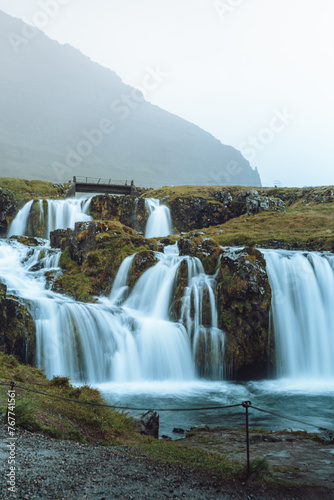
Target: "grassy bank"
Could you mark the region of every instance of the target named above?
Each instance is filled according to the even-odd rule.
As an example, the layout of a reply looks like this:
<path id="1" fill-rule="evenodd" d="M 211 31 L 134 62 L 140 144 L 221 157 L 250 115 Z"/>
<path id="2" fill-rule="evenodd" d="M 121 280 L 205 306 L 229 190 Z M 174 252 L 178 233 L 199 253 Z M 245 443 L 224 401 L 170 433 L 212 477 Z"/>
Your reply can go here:
<path id="1" fill-rule="evenodd" d="M 58 198 L 64 194 L 69 184 L 65 184 L 54 187 L 53 183 L 39 180 L 29 180 L 14 178 L 0 177 L 0 187 L 13 193 L 15 199 L 21 208 L 28 200 L 44 198 Z"/>
<path id="2" fill-rule="evenodd" d="M 253 215 L 244 215 L 232 219 L 220 225 L 197 229 L 204 232 L 206 237 L 210 237 L 222 245 L 254 245 L 268 247 L 273 247 L 273 240 L 282 240 L 285 244 L 293 245 L 297 248 L 334 251 L 334 206 L 332 192 L 334 193 L 334 187 L 327 186 L 312 188 L 255 188 L 259 195 L 282 199 L 286 206 L 286 212 L 266 211 Z M 154 197 L 162 199 L 168 204 L 172 203 L 177 198 L 187 199 L 197 197 L 205 199 L 210 203 L 218 204 L 214 197 L 215 193 L 228 192 L 234 197 L 239 194 L 243 194 L 251 188 L 236 186 L 221 187 L 217 186 L 180 186 L 176 187 L 166 187 L 156 190 L 151 190 L 145 193 L 145 197 Z"/>
<path id="3" fill-rule="evenodd" d="M 69 439 L 85 443 L 93 443 L 98 442 L 106 445 L 137 443 L 138 436 L 135 432 L 132 419 L 123 412 L 100 406 L 92 406 L 96 404 L 106 404 L 98 391 L 87 386 L 76 388 L 71 386 L 67 378 L 57 377 L 49 381 L 42 371 L 27 365 L 22 365 L 12 356 L 7 356 L 0 352 L 0 381 L 15 381 L 18 385 L 63 398 L 73 399 L 74 402 L 44 396 L 44 395 L 16 388 L 16 405 L 15 409 L 16 425 L 30 431 L 42 433 L 60 439 Z M 0 407 L 3 413 L 6 409 L 7 393 L 9 387 L 0 385 Z M 93 404 L 79 404 L 80 402 Z"/>

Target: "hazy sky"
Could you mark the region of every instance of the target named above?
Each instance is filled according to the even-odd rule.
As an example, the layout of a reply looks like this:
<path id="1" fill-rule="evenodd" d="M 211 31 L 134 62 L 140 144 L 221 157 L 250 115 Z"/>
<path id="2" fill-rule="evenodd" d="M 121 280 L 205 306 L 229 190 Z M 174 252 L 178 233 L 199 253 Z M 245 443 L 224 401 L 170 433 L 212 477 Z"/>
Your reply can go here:
<path id="1" fill-rule="evenodd" d="M 143 89 L 149 101 L 194 123 L 211 133 L 225 144 L 229 144 L 241 150 L 252 166 L 258 166 L 263 185 L 269 186 L 279 182 L 284 186 L 297 186 L 334 184 L 333 166 L 334 151 L 333 124 L 334 107 L 333 100 L 334 78 L 333 58 L 334 44 L 334 0 L 219 0 L 94 0 L 0 0 L 0 9 L 39 27 L 50 37 L 72 45 L 95 61 L 116 71 L 124 82 Z M 153 70 L 158 85 L 145 85 Z"/>

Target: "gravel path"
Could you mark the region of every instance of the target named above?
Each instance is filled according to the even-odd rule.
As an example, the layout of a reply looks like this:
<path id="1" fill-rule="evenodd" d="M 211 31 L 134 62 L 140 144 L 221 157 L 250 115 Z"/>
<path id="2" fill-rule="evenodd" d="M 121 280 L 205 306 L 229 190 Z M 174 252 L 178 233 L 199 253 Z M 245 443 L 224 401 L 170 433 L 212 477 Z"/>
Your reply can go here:
<path id="1" fill-rule="evenodd" d="M 9 470 L 8 462 L 9 454 L 7 429 L 1 416 L 0 429 L 0 445 L 1 481 L 0 498 L 36 499 L 116 499 L 120 498 L 131 499 L 171 499 L 175 498 L 198 499 L 267 499 L 320 498 L 303 492 L 299 494 L 280 491 L 276 493 L 261 485 L 243 483 L 235 486 L 231 483 L 222 483 L 222 479 L 183 467 L 158 462 L 142 456 L 135 456 L 133 451 L 125 447 L 113 447 L 91 446 L 57 440 L 23 430 L 17 429 L 15 465 L 16 469 L 16 493 L 10 493 L 6 483 Z"/>

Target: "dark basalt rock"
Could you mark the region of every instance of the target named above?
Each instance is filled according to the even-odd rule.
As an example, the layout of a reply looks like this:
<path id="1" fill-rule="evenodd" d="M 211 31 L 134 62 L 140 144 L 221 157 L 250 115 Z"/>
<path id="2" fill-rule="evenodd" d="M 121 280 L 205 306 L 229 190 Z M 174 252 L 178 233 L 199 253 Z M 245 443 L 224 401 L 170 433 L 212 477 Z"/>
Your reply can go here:
<path id="1" fill-rule="evenodd" d="M 227 378 L 246 379 L 252 379 L 268 376 L 267 369 L 269 365 L 273 368 L 275 361 L 273 340 L 269 333 L 269 313 L 271 301 L 271 291 L 268 277 L 266 271 L 266 264 L 263 255 L 254 248 L 245 248 L 245 249 L 225 251 L 222 256 L 217 281 L 217 285 L 219 320 L 219 326 L 225 333 L 225 352 L 226 374 Z"/>
<path id="2" fill-rule="evenodd" d="M 258 191 L 254 190 L 249 190 L 240 193 L 236 192 L 232 194 L 230 191 L 226 190 L 215 192 L 210 192 L 212 199 L 208 199 L 200 197 L 192 196 L 178 197 L 170 200 L 168 196 L 161 200 L 170 208 L 173 222 L 176 230 L 180 232 L 184 231 L 187 232 L 202 228 L 219 225 L 245 214 L 251 215 L 257 213 L 267 210 L 285 211 L 285 204 L 283 200 L 278 197 L 259 195 Z"/>
<path id="3" fill-rule="evenodd" d="M 152 436 L 157 439 L 159 438 L 159 414 L 153 410 L 149 410 L 149 411 L 135 418 L 137 431 L 141 434 L 147 435 L 148 436 Z"/>
<path id="4" fill-rule="evenodd" d="M 17 211 L 17 204 L 12 193 L 7 190 L 3 190 L 0 186 L 0 234 L 6 234 L 9 226 L 10 222 L 15 215 Z"/>
<path id="5" fill-rule="evenodd" d="M 116 220 L 129 227 L 137 231 L 144 232 L 145 230 L 146 224 L 148 217 L 145 204 L 145 199 L 141 198 L 136 198 L 132 196 L 122 196 L 122 197 L 105 194 L 106 195 L 99 195 L 92 198 L 90 207 L 90 211 L 94 219 L 111 220 Z"/>
<path id="6" fill-rule="evenodd" d="M 20 362 L 35 365 L 36 345 L 36 331 L 34 322 L 25 304 L 20 303 L 19 299 L 13 296 L 6 296 L 6 286 L 0 282 L 0 350 L 7 354 L 12 354 L 16 356 Z"/>

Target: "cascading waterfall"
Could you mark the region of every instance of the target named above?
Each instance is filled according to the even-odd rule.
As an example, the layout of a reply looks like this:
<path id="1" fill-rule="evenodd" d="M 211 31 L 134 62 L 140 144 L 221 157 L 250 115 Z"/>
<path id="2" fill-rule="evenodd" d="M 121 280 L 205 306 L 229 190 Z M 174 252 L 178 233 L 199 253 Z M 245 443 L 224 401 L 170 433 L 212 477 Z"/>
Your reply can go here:
<path id="1" fill-rule="evenodd" d="M 169 208 L 163 205 L 160 205 L 160 200 L 154 199 L 146 199 L 145 202 L 146 208 L 149 214 L 149 216 L 146 227 L 145 234 L 145 238 L 162 237 L 172 234 L 172 222 L 170 213 Z"/>
<path id="2" fill-rule="evenodd" d="M 25 234 L 28 219 L 33 202 L 33 200 L 27 202 L 24 206 L 18 213 L 14 220 L 12 222 L 8 232 L 8 236 L 18 235 L 20 236 Z"/>
<path id="3" fill-rule="evenodd" d="M 89 213 L 91 198 L 71 198 L 67 200 L 65 204 L 63 200 L 47 200 L 48 204 L 48 213 L 47 234 L 57 229 L 62 229 L 71 228 L 73 229 L 76 222 L 87 221 L 93 220 Z"/>
<path id="4" fill-rule="evenodd" d="M 75 222 L 88 221 L 92 219 L 89 213 L 91 198 L 70 198 L 66 200 L 46 200 L 47 204 L 47 214 L 45 214 L 43 200 L 39 200 L 36 202 L 39 212 L 39 223 L 44 229 L 44 234 L 48 238 L 51 231 L 58 229 L 74 228 Z M 29 224 L 32 215 L 33 199 L 25 204 L 11 224 L 8 234 L 8 236 L 19 235 L 35 236 L 34 229 L 34 224 Z M 28 227 L 32 228 L 27 235 Z"/>
<path id="5" fill-rule="evenodd" d="M 316 252 L 308 253 L 278 250 L 263 250 L 267 265 L 267 270 L 272 290 L 272 302 L 271 315 L 272 327 L 275 337 L 277 357 L 279 361 L 278 375 L 293 378 L 319 378 L 323 379 L 334 378 L 334 337 L 333 333 L 334 317 L 334 256 L 330 254 L 321 254 Z"/>
<path id="6" fill-rule="evenodd" d="M 201 376 L 209 377 L 215 379 L 222 379 L 224 367 L 223 357 L 224 343 L 224 336 L 222 332 L 218 327 L 217 321 L 218 315 L 216 305 L 216 298 L 214 293 L 215 277 L 206 275 L 202 263 L 196 259 L 188 259 L 188 275 L 189 283 L 184 296 L 181 314 L 182 319 L 187 328 L 189 334 L 192 341 L 194 360 Z"/>
<path id="7" fill-rule="evenodd" d="M 38 364 L 50 378 L 54 375 L 70 376 L 73 381 L 94 383 L 108 381 L 122 382 L 156 380 L 193 380 L 196 376 L 195 360 L 208 364 L 207 350 L 198 339 L 204 336 L 212 338 L 217 330 L 217 337 L 223 335 L 216 327 L 216 312 L 213 288 L 215 279 L 206 277 L 201 262 L 196 258 L 178 256 L 178 246 L 166 247 L 166 253 L 156 253 L 158 262 L 141 276 L 130 293 L 127 284 L 130 271 L 135 255 L 127 257 L 120 267 L 109 298 L 100 298 L 96 304 L 81 304 L 68 297 L 47 290 L 45 271 L 57 266 L 60 253 L 49 248 L 47 243 L 40 247 L 31 249 L 14 240 L 9 243 L 2 241 L 0 245 L 0 274 L 10 293 L 14 293 L 27 302 L 36 325 Z M 200 297 L 204 295 L 204 288 L 209 294 L 210 324 L 203 327 L 202 314 L 195 308 L 195 319 L 192 315 L 192 301 L 186 299 L 182 309 L 184 318 L 177 322 L 170 319 L 170 311 L 178 270 L 183 261 L 187 261 L 189 288 Z M 68 206 L 60 209 L 57 202 L 50 203 L 48 209 L 49 216 L 56 213 L 51 224 L 63 225 L 64 220 L 72 222 L 77 215 L 76 208 L 82 209 L 85 205 L 73 204 L 71 199 L 60 202 Z M 158 210 L 154 230 L 159 233 L 159 218 L 165 219 L 164 211 Z M 205 367 L 200 373 L 209 376 L 217 373 Z M 31 207 L 25 207 L 26 220 Z M 197 355 L 200 348 L 203 352 Z"/>
<path id="8" fill-rule="evenodd" d="M 131 291 L 128 286 L 129 275 L 135 255 L 127 257 L 121 265 L 109 297 L 101 298 L 94 304 L 84 304 L 48 290 L 45 272 L 51 269 L 57 269 L 60 252 L 50 248 L 47 241 L 34 248 L 29 248 L 15 241 L 0 240 L 0 277 L 8 288 L 8 292 L 19 296 L 27 303 L 37 327 L 38 365 L 45 370 L 48 377 L 55 375 L 70 376 L 73 380 L 90 382 L 113 381 L 123 382 L 144 380 L 192 380 L 197 376 L 222 379 L 223 363 L 224 333 L 218 329 L 215 290 L 215 277 L 206 275 L 200 260 L 187 256 L 179 256 L 177 246 L 165 247 L 165 253 L 156 253 L 158 262 L 141 276 Z M 278 375 L 294 379 L 299 377 L 327 379 L 334 378 L 334 338 L 332 332 L 334 321 L 334 256 L 328 254 L 263 250 L 272 289 L 271 321 L 275 339 L 279 364 Z M 87 218 L 89 200 L 48 200 L 48 230 L 73 225 L 75 221 Z M 184 291 L 180 317 L 172 320 L 171 309 L 180 266 L 184 261 L 187 268 L 188 283 Z M 24 233 L 33 202 L 28 202 L 12 223 L 10 234 Z M 154 229 L 150 229 L 152 235 L 157 236 L 163 233 L 158 227 L 165 224 L 165 211 L 159 211 L 156 203 Z M 44 205 L 39 202 L 41 215 Z"/>

